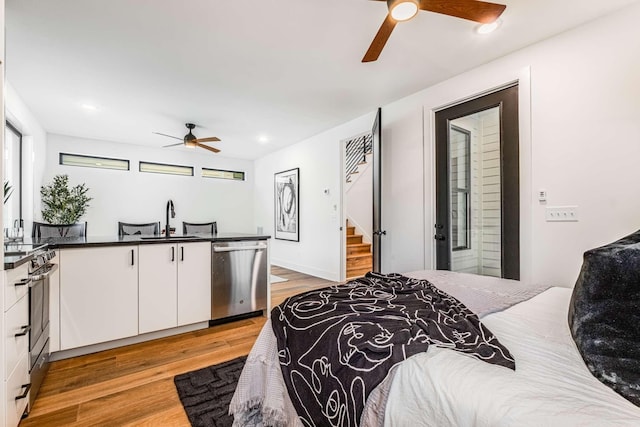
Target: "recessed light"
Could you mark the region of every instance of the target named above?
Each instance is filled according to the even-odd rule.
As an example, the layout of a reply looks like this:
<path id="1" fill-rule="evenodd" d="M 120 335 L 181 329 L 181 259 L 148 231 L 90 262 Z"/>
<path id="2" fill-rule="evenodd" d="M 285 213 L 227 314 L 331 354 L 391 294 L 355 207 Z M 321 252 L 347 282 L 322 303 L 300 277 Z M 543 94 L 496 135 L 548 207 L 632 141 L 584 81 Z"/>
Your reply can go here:
<path id="1" fill-rule="evenodd" d="M 258 138 L 258 142 L 264 144 L 269 142 L 269 138 L 265 135 L 260 135 Z"/>
<path id="2" fill-rule="evenodd" d="M 97 111 L 97 107 L 96 106 L 91 104 L 84 103 L 80 105 L 82 108 L 88 111 Z"/>
<path id="3" fill-rule="evenodd" d="M 493 21 L 495 22 L 480 25 L 476 27 L 476 33 L 484 35 L 487 34 L 491 33 L 496 30 L 500 26 L 502 21 L 498 19 L 499 20 Z"/>

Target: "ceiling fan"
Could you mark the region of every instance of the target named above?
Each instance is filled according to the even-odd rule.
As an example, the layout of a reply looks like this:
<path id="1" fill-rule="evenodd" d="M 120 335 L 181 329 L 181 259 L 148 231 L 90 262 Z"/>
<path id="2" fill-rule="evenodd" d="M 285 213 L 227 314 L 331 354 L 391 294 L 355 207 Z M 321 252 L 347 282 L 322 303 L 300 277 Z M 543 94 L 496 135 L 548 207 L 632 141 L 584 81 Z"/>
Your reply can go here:
<path id="1" fill-rule="evenodd" d="M 204 142 L 217 142 L 221 141 L 218 137 L 197 138 L 193 135 L 192 130 L 197 126 L 192 123 L 186 123 L 185 125 L 189 130 L 188 134 L 181 138 L 157 132 L 152 133 L 164 136 L 180 140 L 184 142 L 173 144 L 163 146 L 163 148 L 176 146 L 183 145 L 187 147 L 198 147 L 217 153 L 221 151 L 219 149 L 202 144 Z"/>
<path id="2" fill-rule="evenodd" d="M 505 9 L 506 5 L 498 4 L 476 0 L 374 0 L 378 1 L 386 1 L 390 11 L 361 62 L 372 62 L 377 60 L 397 23 L 410 20 L 421 10 L 442 14 L 486 24 L 496 21 Z"/>

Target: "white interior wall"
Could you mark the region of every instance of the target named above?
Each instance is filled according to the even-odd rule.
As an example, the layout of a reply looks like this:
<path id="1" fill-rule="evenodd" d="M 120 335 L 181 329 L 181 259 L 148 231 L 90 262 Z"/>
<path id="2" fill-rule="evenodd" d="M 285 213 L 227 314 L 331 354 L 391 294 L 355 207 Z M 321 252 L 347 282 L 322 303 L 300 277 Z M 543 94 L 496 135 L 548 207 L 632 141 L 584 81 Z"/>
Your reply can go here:
<path id="1" fill-rule="evenodd" d="M 169 198 L 174 201 L 176 217 L 171 220 L 171 225 L 176 228 L 178 234 L 182 234 L 182 221 L 193 222 L 217 221 L 219 233 L 232 232 L 255 233 L 253 210 L 254 186 L 253 161 L 226 158 L 208 151 L 182 148 L 170 149 L 151 148 L 129 144 L 84 139 L 61 135 L 49 134 L 48 138 L 45 183 L 49 183 L 54 175 L 68 173 L 71 185 L 86 183 L 92 198 L 88 212 L 83 219 L 87 221 L 87 235 L 92 236 L 113 236 L 117 234 L 117 222 L 145 222 L 160 221 L 163 226 L 166 220 L 166 205 Z M 123 171 L 59 165 L 59 152 L 124 159 L 130 160 L 130 171 Z M 138 172 L 138 163 L 144 161 L 190 166 L 194 166 L 194 176 L 178 176 Z M 245 171 L 245 181 L 205 178 L 200 177 L 201 167 L 240 171 Z M 39 211 L 35 218 L 42 218 Z"/>
<path id="2" fill-rule="evenodd" d="M 407 271 L 433 267 L 434 163 L 434 111 L 519 79 L 520 102 L 521 274 L 522 279 L 571 287 L 576 279 L 585 250 L 614 240 L 639 229 L 640 198 L 634 197 L 640 176 L 637 160 L 640 156 L 640 145 L 632 135 L 640 135 L 640 57 L 629 53 L 640 51 L 637 22 L 640 18 L 640 4 L 636 3 L 620 11 L 544 41 L 431 87 L 383 107 L 383 228 L 389 233 L 383 238 L 382 271 Z M 272 227 L 272 173 L 301 165 L 302 186 L 317 178 L 319 189 L 324 182 L 336 182 L 340 178 L 338 141 L 366 129 L 372 116 L 353 131 L 347 125 L 335 128 L 256 162 L 256 175 L 264 184 L 256 201 L 258 221 Z M 318 271 L 324 277 L 336 277 L 338 255 L 326 255 L 337 247 L 338 238 L 328 223 L 321 190 L 302 192 L 301 216 L 303 245 L 274 241 L 274 257 L 293 266 L 303 266 L 305 272 Z M 580 222 L 572 223 L 550 223 L 545 221 L 543 204 L 534 199 L 534 189 L 547 189 L 549 205 L 579 205 Z M 304 230 L 318 218 L 315 231 Z M 320 207 L 319 213 L 309 212 Z"/>
<path id="3" fill-rule="evenodd" d="M 347 188 L 346 193 L 346 207 L 347 217 L 352 225 L 356 227 L 356 233 L 363 235 L 363 242 L 368 243 L 372 243 L 373 183 L 372 155 L 370 153 L 367 157 L 367 163 L 358 166 L 358 173 L 351 176 L 352 182 L 346 184 Z"/>
<path id="4" fill-rule="evenodd" d="M 24 221 L 25 233 L 30 232 L 31 226 L 34 216 L 38 216 L 41 209 L 39 189 L 42 184 L 45 167 L 47 144 L 47 135 L 45 131 L 9 82 L 5 81 L 5 109 L 6 119 L 20 131 L 23 136 L 22 143 L 23 166 L 22 177 L 23 204 L 22 213 Z"/>
<path id="5" fill-rule="evenodd" d="M 341 170 L 341 141 L 369 130 L 373 123 L 376 113 L 372 113 L 278 151 L 255 161 L 255 201 L 256 211 L 255 220 L 257 227 L 262 227 L 264 232 L 273 236 L 274 224 L 274 173 L 294 168 L 300 168 L 300 242 L 273 239 L 270 246 L 272 264 L 281 266 L 331 280 L 340 280 L 341 234 L 341 182 L 344 174 Z M 323 191 L 329 189 L 328 195 Z"/>
<path id="6" fill-rule="evenodd" d="M 640 5 L 636 4 L 617 13 L 560 35 L 454 78 L 423 92 L 426 118 L 430 118 L 433 110 L 517 78 L 529 66 L 531 74 L 530 87 L 520 87 L 521 153 L 521 253 L 524 279 L 571 287 L 576 280 L 584 251 L 617 239 L 639 228 L 637 214 L 640 210 L 640 198 L 629 197 L 640 178 L 640 170 L 634 165 L 640 154 L 640 145 L 624 135 L 637 135 L 640 129 L 640 87 L 636 77 L 640 72 L 640 57 L 628 53 L 639 49 L 640 43 L 635 23 L 640 17 Z M 547 189 L 549 205 L 579 205 L 580 222 L 571 223 L 550 223 L 545 221 L 544 205 L 534 200 L 532 189 Z M 427 164 L 431 164 L 434 131 L 431 120 L 424 122 L 427 139 Z M 427 193 L 432 194 L 433 176 L 429 175 L 426 181 Z M 432 244 L 427 243 L 428 258 L 433 260 Z"/>

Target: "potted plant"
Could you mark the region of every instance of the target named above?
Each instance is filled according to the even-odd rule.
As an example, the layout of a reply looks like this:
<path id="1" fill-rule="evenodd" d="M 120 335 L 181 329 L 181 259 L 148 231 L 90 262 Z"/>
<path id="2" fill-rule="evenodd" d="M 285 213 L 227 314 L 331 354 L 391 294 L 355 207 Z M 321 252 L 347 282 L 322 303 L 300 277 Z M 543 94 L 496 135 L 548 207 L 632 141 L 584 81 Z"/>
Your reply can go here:
<path id="1" fill-rule="evenodd" d="M 85 214 L 92 198 L 87 195 L 88 189 L 84 183 L 70 188 L 68 175 L 55 175 L 51 184 L 42 186 L 40 191 L 43 205 L 42 214 L 42 218 L 47 222 L 51 224 L 74 224 Z"/>

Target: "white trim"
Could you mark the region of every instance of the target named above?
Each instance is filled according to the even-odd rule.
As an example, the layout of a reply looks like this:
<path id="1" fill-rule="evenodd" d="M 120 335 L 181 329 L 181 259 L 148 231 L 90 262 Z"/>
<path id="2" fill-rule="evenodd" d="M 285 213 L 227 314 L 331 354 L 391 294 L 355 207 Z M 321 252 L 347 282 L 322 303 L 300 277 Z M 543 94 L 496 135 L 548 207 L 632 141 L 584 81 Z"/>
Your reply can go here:
<path id="1" fill-rule="evenodd" d="M 337 282 L 341 281 L 336 275 L 336 271 L 331 271 L 323 270 L 290 262 L 286 260 L 272 258 L 272 265 L 281 267 L 299 272 L 321 278 L 331 281 Z"/>

